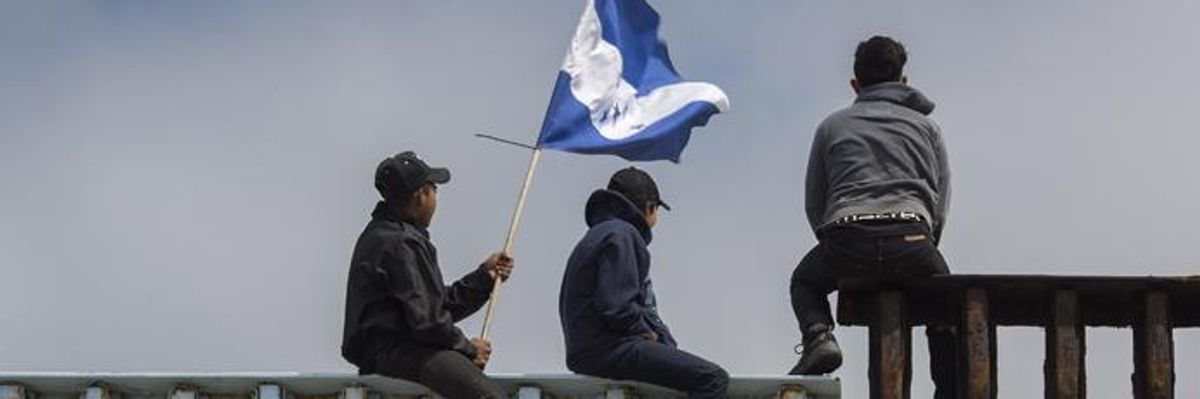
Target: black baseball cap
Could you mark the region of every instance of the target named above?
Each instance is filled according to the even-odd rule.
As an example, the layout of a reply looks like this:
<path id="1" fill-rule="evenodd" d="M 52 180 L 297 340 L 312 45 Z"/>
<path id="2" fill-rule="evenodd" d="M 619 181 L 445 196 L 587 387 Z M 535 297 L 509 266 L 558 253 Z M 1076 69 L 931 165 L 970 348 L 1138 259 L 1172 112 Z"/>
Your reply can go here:
<path id="1" fill-rule="evenodd" d="M 375 175 L 375 187 L 385 199 L 394 200 L 410 194 L 426 184 L 444 184 L 450 181 L 450 171 L 443 167 L 431 167 L 411 151 L 406 151 L 383 160 L 377 167 Z"/>
<path id="2" fill-rule="evenodd" d="M 650 175 L 646 172 L 631 166 L 620 170 L 613 174 L 608 184 L 607 188 L 620 193 L 636 205 L 640 207 L 647 203 L 653 203 L 660 206 L 669 211 L 672 208 L 662 200 L 656 184 Z"/>

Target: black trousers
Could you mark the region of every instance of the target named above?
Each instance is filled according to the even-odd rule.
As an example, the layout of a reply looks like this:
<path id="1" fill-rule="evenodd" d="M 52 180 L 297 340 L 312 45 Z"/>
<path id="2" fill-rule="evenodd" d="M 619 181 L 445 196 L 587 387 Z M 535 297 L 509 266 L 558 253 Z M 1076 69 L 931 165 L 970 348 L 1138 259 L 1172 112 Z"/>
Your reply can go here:
<path id="1" fill-rule="evenodd" d="M 369 354 L 366 361 L 372 363 L 363 368 L 367 372 L 420 383 L 446 399 L 496 399 L 507 398 L 507 394 L 500 385 L 486 377 L 478 367 L 461 352 L 397 343 L 382 342 L 368 345 Z"/>
<path id="2" fill-rule="evenodd" d="M 810 333 L 815 326 L 822 324 L 831 328 L 834 324 L 827 296 L 838 288 L 839 279 L 855 277 L 898 278 L 948 274 L 949 269 L 942 255 L 933 242 L 929 229 L 923 222 L 861 222 L 834 226 L 818 231 L 819 243 L 801 261 L 793 272 L 790 289 L 793 310 L 802 333 Z M 935 398 L 954 398 L 956 393 L 957 332 L 953 329 L 939 328 L 926 328 L 929 345 L 932 377 L 937 387 Z"/>
<path id="3" fill-rule="evenodd" d="M 638 338 L 630 338 L 612 348 L 591 356 L 581 356 L 574 359 L 569 366 L 572 371 L 583 374 L 611 379 L 645 382 L 686 392 L 689 398 L 726 398 L 729 381 L 728 373 L 716 364 L 674 347 L 661 343 Z"/>

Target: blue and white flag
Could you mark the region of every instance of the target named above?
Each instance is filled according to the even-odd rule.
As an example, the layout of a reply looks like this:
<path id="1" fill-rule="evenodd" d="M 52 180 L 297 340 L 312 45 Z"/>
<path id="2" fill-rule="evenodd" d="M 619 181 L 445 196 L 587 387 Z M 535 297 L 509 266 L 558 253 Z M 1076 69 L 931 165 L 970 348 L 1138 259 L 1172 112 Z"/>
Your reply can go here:
<path id="1" fill-rule="evenodd" d="M 658 39 L 659 15 L 643 0 L 588 0 L 557 81 L 538 140 L 538 147 L 580 153 L 616 155 L 631 161 L 670 160 L 677 163 L 693 127 L 705 125 L 711 114 L 728 110 L 728 97 L 717 87 L 706 82 L 683 82 L 669 60 L 666 45 Z"/>

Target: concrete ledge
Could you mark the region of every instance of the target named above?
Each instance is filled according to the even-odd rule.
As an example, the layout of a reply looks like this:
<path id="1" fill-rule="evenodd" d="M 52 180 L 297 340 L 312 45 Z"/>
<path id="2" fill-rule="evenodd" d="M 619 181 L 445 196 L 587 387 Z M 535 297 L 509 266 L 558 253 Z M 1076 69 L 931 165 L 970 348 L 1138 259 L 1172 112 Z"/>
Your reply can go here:
<path id="1" fill-rule="evenodd" d="M 88 396 L 124 399 L 193 397 L 199 399 L 389 399 L 408 397 L 429 397 L 430 392 L 419 384 L 377 376 L 360 376 L 349 374 L 250 373 L 0 373 L 0 390 L 25 393 L 28 399 L 78 399 Z M 490 376 L 507 388 L 511 395 L 518 394 L 560 398 L 597 398 L 623 392 L 642 397 L 684 397 L 679 392 L 648 384 L 600 379 L 571 374 L 494 374 Z M 782 396 L 784 387 L 791 388 L 786 397 L 825 399 L 840 398 L 840 380 L 834 377 L 760 376 L 731 376 L 731 398 L 774 398 Z M 360 387 L 366 390 L 349 389 Z"/>

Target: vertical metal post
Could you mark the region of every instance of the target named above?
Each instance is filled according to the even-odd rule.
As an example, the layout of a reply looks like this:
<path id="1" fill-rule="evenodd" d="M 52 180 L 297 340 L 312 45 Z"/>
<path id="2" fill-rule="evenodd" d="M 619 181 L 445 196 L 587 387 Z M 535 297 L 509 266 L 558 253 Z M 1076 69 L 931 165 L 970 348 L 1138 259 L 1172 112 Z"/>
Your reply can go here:
<path id="1" fill-rule="evenodd" d="M 1086 347 L 1085 336 L 1079 305 L 1078 296 L 1075 291 L 1061 290 L 1055 293 L 1051 311 L 1051 319 L 1046 330 L 1046 357 L 1044 365 L 1045 387 L 1045 397 L 1051 399 L 1086 399 L 1086 375 L 1084 359 Z"/>
<path id="2" fill-rule="evenodd" d="M 870 353 L 869 374 L 872 399 L 908 399 L 910 394 L 911 370 L 911 328 L 907 325 L 905 297 L 901 292 L 893 290 L 879 292 L 877 300 L 877 313 L 870 327 Z"/>
<path id="3" fill-rule="evenodd" d="M 780 390 L 777 396 L 777 399 L 808 399 L 807 393 L 804 387 L 799 385 L 784 385 Z"/>
<path id="4" fill-rule="evenodd" d="M 605 395 L 605 399 L 625 399 L 630 397 L 629 392 L 629 388 L 622 386 L 610 386 L 606 391 Z"/>
<path id="5" fill-rule="evenodd" d="M 542 399 L 542 392 L 541 388 L 534 386 L 519 386 L 517 394 L 517 399 Z"/>
<path id="6" fill-rule="evenodd" d="M 27 399 L 27 393 L 24 387 L 19 385 L 0 385 L 0 399 Z"/>
<path id="7" fill-rule="evenodd" d="M 1134 397 L 1140 399 L 1170 399 L 1174 397 L 1173 340 L 1172 324 L 1170 318 L 1170 300 L 1165 292 L 1151 292 L 1146 294 L 1134 326 Z"/>
<path id="8" fill-rule="evenodd" d="M 340 395 L 340 399 L 366 399 L 366 388 L 362 386 L 355 385 L 344 388 Z"/>
<path id="9" fill-rule="evenodd" d="M 110 393 L 106 386 L 102 383 L 96 382 L 98 383 L 93 383 L 90 387 L 86 389 L 84 393 L 81 395 L 82 399 L 110 399 L 111 397 Z"/>
<path id="10" fill-rule="evenodd" d="M 171 390 L 170 394 L 167 399 L 199 399 L 199 396 L 197 390 L 191 387 L 181 386 L 182 387 L 177 387 Z"/>
<path id="11" fill-rule="evenodd" d="M 966 290 L 963 313 L 962 339 L 966 382 L 965 387 L 965 397 L 972 399 L 989 399 L 996 398 L 997 393 L 996 368 L 996 356 L 995 327 L 990 318 L 988 296 L 985 290 L 976 288 Z"/>
<path id="12" fill-rule="evenodd" d="M 279 385 L 273 384 L 260 384 L 256 390 L 256 399 L 285 399 L 285 394 L 283 390 Z"/>

